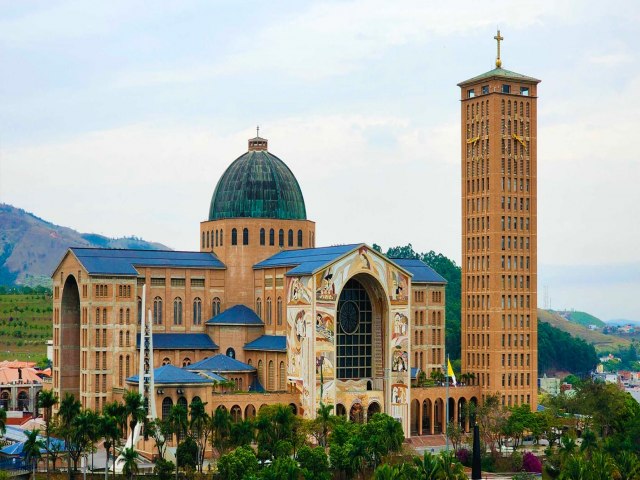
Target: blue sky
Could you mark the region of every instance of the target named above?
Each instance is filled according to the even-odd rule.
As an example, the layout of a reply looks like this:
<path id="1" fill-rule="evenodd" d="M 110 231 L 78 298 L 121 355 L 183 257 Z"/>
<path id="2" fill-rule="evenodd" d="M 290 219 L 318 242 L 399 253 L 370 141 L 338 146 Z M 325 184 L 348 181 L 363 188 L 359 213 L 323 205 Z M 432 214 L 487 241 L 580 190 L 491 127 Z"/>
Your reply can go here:
<path id="1" fill-rule="evenodd" d="M 285 160 L 301 182 L 309 217 L 317 222 L 319 245 L 363 241 L 386 247 L 411 242 L 418 251 L 434 249 L 460 261 L 459 81 L 491 69 L 495 58 L 495 29 L 498 24 L 505 39 L 502 52 L 503 67 L 542 79 L 539 91 L 539 284 L 549 286 L 552 307 L 584 309 L 604 318 L 639 318 L 640 254 L 635 242 L 640 236 L 639 150 L 635 143 L 640 125 L 640 72 L 636 49 L 640 4 L 572 1 L 470 2 L 381 1 L 327 2 L 172 2 L 0 1 L 0 201 L 18 206 L 56 223 L 109 236 L 136 235 L 180 249 L 197 249 L 198 223 L 205 219 L 214 185 L 228 164 L 246 150 L 246 142 L 259 123 L 273 153 Z"/>

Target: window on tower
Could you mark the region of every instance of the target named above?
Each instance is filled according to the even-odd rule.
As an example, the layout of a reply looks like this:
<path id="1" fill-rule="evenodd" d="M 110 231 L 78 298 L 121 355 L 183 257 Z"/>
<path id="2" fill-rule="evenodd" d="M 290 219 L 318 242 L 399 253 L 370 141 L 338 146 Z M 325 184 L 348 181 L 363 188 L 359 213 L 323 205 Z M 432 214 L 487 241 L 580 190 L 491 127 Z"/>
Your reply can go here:
<path id="1" fill-rule="evenodd" d="M 524 96 L 529 96 L 529 87 L 520 87 L 520 94 Z"/>
<path id="2" fill-rule="evenodd" d="M 489 92 L 489 87 L 488 85 L 484 85 L 483 87 L 482 85 L 482 94 L 488 94 Z"/>
<path id="3" fill-rule="evenodd" d="M 475 96 L 475 94 L 474 89 L 469 89 L 468 92 L 468 98 L 474 98 Z"/>
<path id="4" fill-rule="evenodd" d="M 507 94 L 511 93 L 511 86 L 507 84 L 503 84 L 502 87 L 502 93 L 507 93 Z"/>

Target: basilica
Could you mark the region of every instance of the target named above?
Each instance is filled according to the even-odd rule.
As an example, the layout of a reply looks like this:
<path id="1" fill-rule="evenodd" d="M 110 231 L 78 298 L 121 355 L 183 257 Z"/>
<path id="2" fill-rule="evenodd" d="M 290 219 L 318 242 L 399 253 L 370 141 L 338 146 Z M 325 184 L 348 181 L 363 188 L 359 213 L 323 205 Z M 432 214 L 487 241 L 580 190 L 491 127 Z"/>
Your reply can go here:
<path id="1" fill-rule="evenodd" d="M 375 412 L 385 412 L 398 419 L 409 437 L 411 385 L 419 371 L 441 370 L 444 359 L 444 310 L 445 280 L 422 261 L 387 258 L 363 243 L 317 247 L 315 241 L 315 223 L 307 218 L 303 195 L 296 178 L 284 162 L 268 151 L 267 139 L 256 137 L 248 141 L 248 151 L 230 164 L 215 187 L 207 220 L 200 223 L 200 252 L 70 248 L 54 272 L 54 337 L 53 386 L 59 397 L 68 392 L 80 399 L 83 407 L 99 409 L 129 389 L 137 389 L 141 316 L 150 315 L 153 334 L 155 398 L 158 416 L 167 415 L 173 404 L 189 404 L 196 396 L 213 408 L 227 408 L 235 420 L 254 416 L 262 405 L 286 402 L 299 415 L 313 419 L 320 402 L 334 405 L 336 415 L 348 415 L 353 421 L 364 421 Z"/>

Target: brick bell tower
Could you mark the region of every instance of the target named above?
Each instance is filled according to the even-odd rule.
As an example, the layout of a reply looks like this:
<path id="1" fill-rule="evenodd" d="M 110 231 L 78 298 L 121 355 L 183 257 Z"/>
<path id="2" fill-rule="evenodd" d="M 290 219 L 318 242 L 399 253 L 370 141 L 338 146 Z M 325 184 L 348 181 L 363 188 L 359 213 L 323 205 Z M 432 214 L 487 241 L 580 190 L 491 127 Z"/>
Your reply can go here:
<path id="1" fill-rule="evenodd" d="M 481 386 L 483 395 L 498 394 L 504 406 L 528 404 L 535 410 L 537 403 L 537 87 L 540 80 L 503 69 L 500 54 L 500 43 L 503 39 L 499 30 L 494 38 L 497 42 L 497 55 L 494 69 L 458 84 L 461 89 L 462 299 L 462 371 L 475 374 L 475 384 Z"/>

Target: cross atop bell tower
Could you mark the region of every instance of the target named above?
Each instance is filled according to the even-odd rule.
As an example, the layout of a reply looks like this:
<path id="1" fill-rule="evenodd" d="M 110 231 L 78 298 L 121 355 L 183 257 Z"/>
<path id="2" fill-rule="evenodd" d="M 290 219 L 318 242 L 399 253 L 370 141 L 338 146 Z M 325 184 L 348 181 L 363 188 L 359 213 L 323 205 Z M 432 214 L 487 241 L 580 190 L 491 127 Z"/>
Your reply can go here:
<path id="1" fill-rule="evenodd" d="M 497 49 L 496 66 L 497 68 L 501 68 L 501 64 L 502 64 L 501 60 L 500 51 L 500 42 L 505 38 L 500 35 L 500 31 L 498 28 L 497 33 L 497 35 L 493 37 L 497 42 Z"/>

